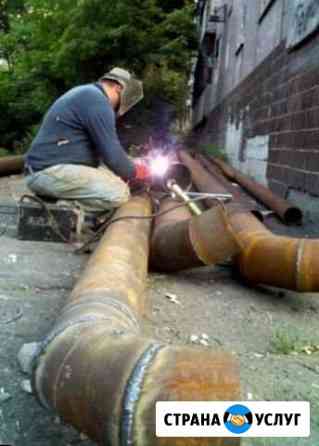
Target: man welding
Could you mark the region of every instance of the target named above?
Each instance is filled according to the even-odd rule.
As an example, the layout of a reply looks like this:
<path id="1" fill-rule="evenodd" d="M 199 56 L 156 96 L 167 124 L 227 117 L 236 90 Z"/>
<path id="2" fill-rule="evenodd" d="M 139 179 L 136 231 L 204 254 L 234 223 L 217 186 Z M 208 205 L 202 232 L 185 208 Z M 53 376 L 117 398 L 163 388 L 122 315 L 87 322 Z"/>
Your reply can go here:
<path id="1" fill-rule="evenodd" d="M 116 126 L 116 117 L 124 114 L 143 98 L 143 84 L 126 70 L 117 67 L 104 75 L 98 82 L 75 87 L 56 100 L 46 114 L 39 130 L 25 158 L 25 172 L 27 176 L 27 185 L 37 196 L 66 200 L 74 200 L 82 205 L 83 209 L 92 213 L 113 209 L 128 201 L 130 193 L 129 186 L 131 181 L 144 182 L 150 178 L 150 170 L 147 164 L 140 159 L 131 160 L 123 149 L 117 135 Z"/>

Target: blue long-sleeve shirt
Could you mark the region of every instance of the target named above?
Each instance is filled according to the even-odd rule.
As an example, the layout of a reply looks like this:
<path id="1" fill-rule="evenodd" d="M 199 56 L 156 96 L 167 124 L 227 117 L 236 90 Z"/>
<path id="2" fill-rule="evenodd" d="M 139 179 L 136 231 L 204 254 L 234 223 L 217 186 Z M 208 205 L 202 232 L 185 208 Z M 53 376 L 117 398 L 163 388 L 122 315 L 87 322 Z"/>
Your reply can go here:
<path id="1" fill-rule="evenodd" d="M 134 165 L 121 145 L 116 132 L 115 114 L 110 102 L 101 85 L 97 84 L 86 84 L 72 89 L 56 100 L 46 114 L 37 135 L 25 157 L 25 161 L 35 172 L 59 164 L 78 164 L 97 167 L 100 160 L 116 174 L 124 179 L 130 179 L 134 177 L 135 170 Z"/>

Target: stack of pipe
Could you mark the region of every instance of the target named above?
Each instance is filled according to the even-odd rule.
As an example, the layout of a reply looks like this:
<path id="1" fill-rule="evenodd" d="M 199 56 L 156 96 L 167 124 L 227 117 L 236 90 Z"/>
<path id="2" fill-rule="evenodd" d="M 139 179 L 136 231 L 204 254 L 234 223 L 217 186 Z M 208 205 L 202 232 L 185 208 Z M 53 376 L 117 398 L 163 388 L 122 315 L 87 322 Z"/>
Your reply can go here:
<path id="1" fill-rule="evenodd" d="M 225 181 L 221 180 L 220 176 L 213 175 L 207 170 L 203 168 L 202 163 L 192 158 L 190 154 L 185 151 L 180 151 L 179 155 L 180 159 L 188 168 L 191 171 L 193 183 L 200 192 L 219 194 L 227 194 L 232 193 L 235 202 L 240 203 L 241 207 L 253 212 L 260 220 L 264 219 L 256 202 L 248 199 L 238 192 L 234 192 L 234 187 L 231 188 L 226 186 Z M 204 201 L 208 208 L 218 205 L 218 201 L 214 199 L 208 199 Z"/>
<path id="2" fill-rule="evenodd" d="M 182 347 L 166 346 L 154 340 L 143 337 L 140 332 L 139 318 L 143 313 L 145 305 L 144 291 L 147 273 L 151 224 L 151 203 L 148 197 L 135 197 L 117 212 L 114 223 L 108 229 L 71 294 L 65 307 L 51 332 L 43 343 L 34 361 L 33 376 L 33 389 L 42 405 L 55 410 L 66 422 L 71 424 L 101 445 L 118 446 L 181 446 L 185 444 L 185 438 L 157 438 L 155 434 L 155 406 L 157 401 L 190 401 L 239 400 L 239 376 L 237 362 L 232 355 Z M 187 445 L 216 446 L 238 446 L 241 439 L 203 438 L 187 439 Z M 126 219 L 134 214 L 138 219 Z"/>
<path id="3" fill-rule="evenodd" d="M 303 217 L 301 209 L 293 205 L 286 200 L 275 195 L 271 190 L 259 183 L 258 183 L 240 172 L 220 159 L 212 158 L 212 161 L 220 168 L 224 175 L 232 181 L 235 181 L 262 203 L 263 203 L 269 208 L 273 210 L 281 219 L 281 220 L 287 224 L 301 224 Z"/>
<path id="4" fill-rule="evenodd" d="M 238 267 L 242 275 L 251 283 L 267 285 L 304 292 L 314 292 L 319 291 L 319 240 L 299 239 L 274 235 L 250 212 L 240 206 L 228 206 L 220 205 L 186 221 L 185 211 L 176 211 L 174 218 L 167 214 L 156 221 L 152 243 L 152 253 L 151 264 L 162 271 L 174 271 L 201 265 L 212 265 L 231 258 Z M 197 165 L 195 170 L 188 164 L 194 179 L 206 177 L 208 173 L 203 166 Z M 204 186 L 202 192 L 207 192 Z M 187 158 L 182 154 L 181 159 Z"/>
<path id="5" fill-rule="evenodd" d="M 196 160 L 200 162 L 201 165 L 203 165 L 210 175 L 217 179 L 233 196 L 234 201 L 235 201 L 248 209 L 252 211 L 256 211 L 258 209 L 258 205 L 251 197 L 246 194 L 242 192 L 241 188 L 234 184 L 230 182 L 230 180 L 225 177 L 219 167 L 218 167 L 207 157 L 200 153 L 196 153 Z"/>
<path id="6" fill-rule="evenodd" d="M 101 445 L 122 446 L 183 446 L 185 439 L 157 438 L 155 434 L 155 407 L 157 401 L 237 401 L 240 397 L 238 364 L 232 355 L 192 349 L 187 347 L 167 346 L 141 335 L 140 319 L 145 309 L 145 285 L 149 260 L 152 266 L 162 271 L 176 271 L 196 266 L 216 264 L 231 258 L 244 277 L 254 283 L 259 283 L 301 291 L 319 291 L 319 240 L 306 240 L 275 236 L 250 212 L 239 204 L 217 205 L 193 218 L 186 206 L 156 217 L 151 240 L 151 255 L 149 259 L 152 205 L 147 195 L 132 199 L 118 211 L 70 296 L 52 331 L 42 344 L 34 359 L 32 382 L 34 392 L 43 406 L 54 410 L 66 421 Z M 198 438 L 186 440 L 188 445 L 215 446 L 239 446 L 240 439 Z M 203 193 L 209 190 L 200 182 L 210 175 L 201 164 L 194 169 L 191 162 L 187 164 L 198 187 Z M 160 212 L 172 209 L 177 203 L 171 199 L 161 201 Z M 184 161 L 190 155 L 182 154 Z M 220 189 L 213 192 L 223 193 Z"/>
<path id="7" fill-rule="evenodd" d="M 192 174 L 192 178 L 193 182 L 198 190 L 205 193 L 228 194 L 229 192 L 222 184 L 205 170 L 199 171 L 197 168 L 199 163 L 195 160 L 185 151 L 181 151 L 179 154 L 180 160 L 190 170 Z M 205 202 L 208 207 L 212 207 L 217 204 L 216 200 L 212 199 L 206 199 Z"/>
<path id="8" fill-rule="evenodd" d="M 177 210 L 174 218 L 169 219 L 164 216 L 157 220 L 153 234 L 151 265 L 159 271 L 171 272 L 206 265 L 215 265 L 231 258 L 245 279 L 254 284 L 261 284 L 303 292 L 314 292 L 319 291 L 319 240 L 300 239 L 276 236 L 271 232 L 251 213 L 238 206 L 229 205 L 215 207 L 203 213 L 199 216 L 185 219 L 184 211 Z M 167 203 L 163 203 L 163 209 L 167 208 Z"/>

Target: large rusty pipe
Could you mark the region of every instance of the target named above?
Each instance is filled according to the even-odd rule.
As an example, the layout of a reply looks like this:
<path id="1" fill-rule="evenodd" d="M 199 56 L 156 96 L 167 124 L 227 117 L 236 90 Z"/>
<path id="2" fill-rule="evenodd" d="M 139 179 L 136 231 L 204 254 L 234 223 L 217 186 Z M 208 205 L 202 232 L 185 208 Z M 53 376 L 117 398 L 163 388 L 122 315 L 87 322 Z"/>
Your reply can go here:
<path id="1" fill-rule="evenodd" d="M 274 235 L 251 213 L 239 207 L 228 205 L 213 208 L 196 217 L 191 218 L 178 210 L 172 218 L 166 214 L 157 219 L 153 233 L 151 265 L 158 270 L 170 272 L 203 265 L 213 265 L 231 257 L 245 279 L 254 284 L 261 284 L 303 292 L 319 292 L 319 240 L 299 239 Z M 164 210 L 173 204 L 166 202 L 162 205 Z"/>
<path id="2" fill-rule="evenodd" d="M 243 207 L 247 208 L 252 211 L 256 211 L 257 207 L 258 207 L 256 203 L 253 199 L 245 195 L 238 186 L 233 185 L 230 180 L 225 177 L 220 168 L 213 164 L 214 163 L 201 153 L 196 153 L 195 157 L 205 168 L 208 172 L 220 182 L 233 196 L 234 202 L 241 203 Z"/>
<path id="3" fill-rule="evenodd" d="M 274 211 L 286 224 L 299 224 L 302 222 L 303 216 L 301 209 L 293 205 L 286 200 L 275 195 L 271 190 L 259 183 L 251 179 L 223 161 L 216 158 L 212 158 L 212 161 L 223 171 L 224 175 L 233 181 L 235 181 L 239 184 L 258 200 Z"/>
<path id="4" fill-rule="evenodd" d="M 299 239 L 289 237 L 277 236 L 270 231 L 251 214 L 243 214 L 229 215 L 229 228 L 240 246 L 240 253 L 236 260 L 236 262 L 243 277 L 244 277 L 252 283 L 261 284 L 303 292 L 319 292 L 319 240 Z"/>
<path id="5" fill-rule="evenodd" d="M 22 172 L 24 167 L 24 161 L 23 156 L 10 156 L 8 157 L 4 157 L 0 158 L 0 176 L 6 176 L 14 174 L 18 174 Z"/>
<path id="6" fill-rule="evenodd" d="M 179 157 L 182 163 L 186 165 L 191 172 L 193 181 L 198 190 L 205 193 L 228 194 L 228 190 L 216 179 L 211 176 L 206 170 L 202 168 L 198 161 L 194 159 L 185 151 L 179 151 Z M 213 199 L 208 199 L 204 201 L 209 208 L 217 205 L 217 201 Z"/>
<path id="7" fill-rule="evenodd" d="M 219 263 L 233 257 L 239 253 L 239 247 L 233 236 L 227 230 L 227 223 L 223 216 L 223 210 L 221 206 L 214 207 L 209 210 L 204 212 L 199 216 L 191 218 L 192 215 L 186 206 L 162 215 L 155 219 L 155 225 L 152 236 L 151 249 L 151 266 L 158 271 L 172 272 L 194 267 Z M 160 214 L 176 207 L 177 202 L 170 198 L 161 201 Z M 233 207 L 231 212 L 236 211 Z"/>
<path id="8" fill-rule="evenodd" d="M 220 193 L 225 194 L 229 193 L 229 188 L 226 188 L 222 183 L 216 176 L 211 174 L 200 162 L 194 159 L 185 151 L 180 151 L 179 156 L 182 162 L 188 167 L 191 172 L 193 182 L 199 191 L 205 193 L 207 192 L 212 193 Z M 240 203 L 242 209 L 246 209 L 247 211 L 251 211 L 261 220 L 263 220 L 263 216 L 261 212 L 257 209 L 256 203 L 253 203 L 248 200 L 238 199 L 238 195 L 236 193 L 233 197 L 233 199 L 236 203 Z M 209 199 L 204 201 L 208 207 L 216 206 L 219 202 L 213 199 Z"/>
<path id="9" fill-rule="evenodd" d="M 101 445 L 118 446 L 181 446 L 185 444 L 185 439 L 159 438 L 155 437 L 155 405 L 157 401 L 234 400 L 239 399 L 239 390 L 237 362 L 229 355 L 182 347 L 165 346 L 156 341 L 142 337 L 140 333 L 138 318 L 144 310 L 143 294 L 146 280 L 149 249 L 150 219 L 126 219 L 114 223 L 107 230 L 70 297 L 53 330 L 42 344 L 41 350 L 34 361 L 33 388 L 38 398 L 44 406 L 54 409 L 62 418 Z M 149 217 L 151 212 L 151 201 L 145 197 L 135 197 L 118 211 L 115 218 L 130 216 Z M 240 445 L 240 439 L 187 439 L 187 445 L 220 446 Z"/>

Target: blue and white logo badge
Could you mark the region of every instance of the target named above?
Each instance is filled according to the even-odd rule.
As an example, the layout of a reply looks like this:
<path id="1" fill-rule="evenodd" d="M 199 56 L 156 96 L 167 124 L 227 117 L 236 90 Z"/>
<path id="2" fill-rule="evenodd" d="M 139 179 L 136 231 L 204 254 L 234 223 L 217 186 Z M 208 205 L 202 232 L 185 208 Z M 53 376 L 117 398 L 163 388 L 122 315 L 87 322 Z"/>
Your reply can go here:
<path id="1" fill-rule="evenodd" d="M 310 402 L 292 401 L 287 402 L 277 401 L 214 401 L 208 402 L 190 401 L 156 402 L 156 436 L 161 437 L 201 438 L 212 437 L 226 438 L 237 437 L 266 438 L 301 438 L 310 436 Z"/>
<path id="2" fill-rule="evenodd" d="M 227 409 L 224 415 L 224 422 L 225 426 L 231 433 L 240 435 L 247 432 L 251 428 L 253 421 L 253 415 L 249 408 L 243 405 L 234 405 Z"/>

